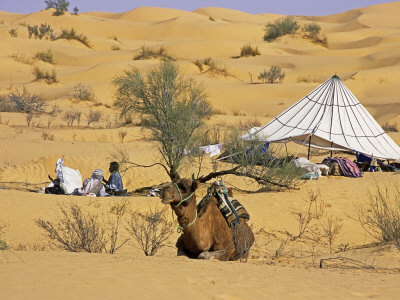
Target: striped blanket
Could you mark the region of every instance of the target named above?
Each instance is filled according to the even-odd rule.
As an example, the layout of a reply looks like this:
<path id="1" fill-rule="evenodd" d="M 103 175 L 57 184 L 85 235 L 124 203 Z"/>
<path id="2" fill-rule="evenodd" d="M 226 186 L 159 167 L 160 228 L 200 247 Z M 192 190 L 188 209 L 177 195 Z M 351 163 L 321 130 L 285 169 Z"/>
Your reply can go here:
<path id="1" fill-rule="evenodd" d="M 353 162 L 346 158 L 334 158 L 328 157 L 323 160 L 323 164 L 330 165 L 334 162 L 337 162 L 343 174 L 343 176 L 352 177 L 362 177 L 363 172 L 359 170 L 358 166 Z"/>

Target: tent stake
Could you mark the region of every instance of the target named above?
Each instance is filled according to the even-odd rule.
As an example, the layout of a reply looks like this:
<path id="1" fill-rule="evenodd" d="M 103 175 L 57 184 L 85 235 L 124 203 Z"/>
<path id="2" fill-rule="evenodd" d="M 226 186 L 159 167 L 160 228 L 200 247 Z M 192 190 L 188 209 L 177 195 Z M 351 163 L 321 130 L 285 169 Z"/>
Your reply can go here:
<path id="1" fill-rule="evenodd" d="M 308 161 L 310 158 L 310 149 L 311 139 L 312 135 L 309 136 L 308 151 Z"/>

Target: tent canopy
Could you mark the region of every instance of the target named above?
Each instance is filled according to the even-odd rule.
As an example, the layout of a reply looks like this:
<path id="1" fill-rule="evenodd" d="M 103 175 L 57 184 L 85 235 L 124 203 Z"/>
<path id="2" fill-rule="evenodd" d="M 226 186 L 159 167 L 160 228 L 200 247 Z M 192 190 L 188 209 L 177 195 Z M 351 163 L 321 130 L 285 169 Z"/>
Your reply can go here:
<path id="1" fill-rule="evenodd" d="M 291 106 L 264 126 L 260 128 L 253 128 L 241 138 L 247 140 L 256 139 L 271 142 L 283 142 L 292 141 L 322 149 L 358 152 L 377 158 L 386 159 L 400 160 L 400 148 L 385 132 L 371 115 L 343 83 L 338 76 L 334 75 L 303 98 Z"/>

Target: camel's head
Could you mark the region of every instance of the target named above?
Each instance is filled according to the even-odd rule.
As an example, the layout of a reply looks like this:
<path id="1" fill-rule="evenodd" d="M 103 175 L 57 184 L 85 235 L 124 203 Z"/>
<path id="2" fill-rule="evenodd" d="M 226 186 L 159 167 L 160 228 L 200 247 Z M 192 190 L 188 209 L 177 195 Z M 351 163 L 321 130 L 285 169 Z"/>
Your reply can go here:
<path id="1" fill-rule="evenodd" d="M 160 197 L 163 204 L 173 204 L 177 205 L 180 203 L 187 202 L 191 197 L 194 193 L 198 186 L 198 181 L 192 181 L 188 179 L 179 179 L 179 180 L 171 183 L 163 187 L 161 191 Z"/>

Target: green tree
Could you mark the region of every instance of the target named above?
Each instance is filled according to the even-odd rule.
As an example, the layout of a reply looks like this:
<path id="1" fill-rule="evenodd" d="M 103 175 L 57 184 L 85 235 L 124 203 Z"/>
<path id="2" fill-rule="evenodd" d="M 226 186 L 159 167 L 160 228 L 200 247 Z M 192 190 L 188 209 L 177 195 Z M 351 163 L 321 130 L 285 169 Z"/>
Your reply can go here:
<path id="1" fill-rule="evenodd" d="M 142 126 L 150 130 L 152 139 L 156 142 L 163 159 L 162 165 L 172 180 L 180 178 L 178 171 L 180 165 L 185 155 L 185 149 L 189 149 L 198 142 L 196 133 L 204 125 L 204 120 L 212 115 L 212 109 L 209 103 L 203 87 L 193 80 L 183 77 L 174 63 L 169 61 L 165 61 L 157 68 L 144 75 L 136 68 L 126 71 L 124 75 L 118 77 L 113 81 L 116 88 L 116 100 L 114 105 L 120 112 L 124 116 L 134 113 L 140 116 Z"/>
<path id="2" fill-rule="evenodd" d="M 56 10 L 53 14 L 57 16 L 62 15 L 67 11 L 68 11 L 69 2 L 65 0 L 45 0 L 46 8 L 46 9 L 53 8 Z"/>

